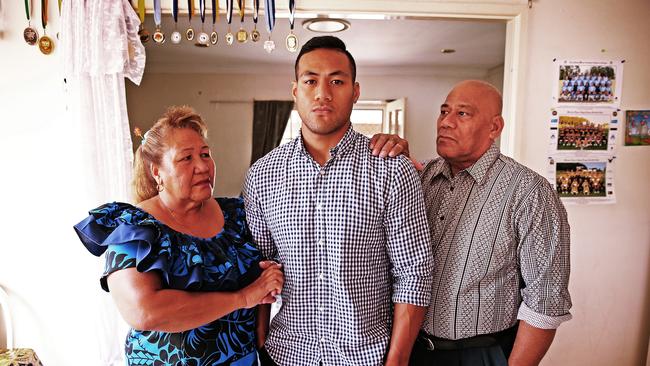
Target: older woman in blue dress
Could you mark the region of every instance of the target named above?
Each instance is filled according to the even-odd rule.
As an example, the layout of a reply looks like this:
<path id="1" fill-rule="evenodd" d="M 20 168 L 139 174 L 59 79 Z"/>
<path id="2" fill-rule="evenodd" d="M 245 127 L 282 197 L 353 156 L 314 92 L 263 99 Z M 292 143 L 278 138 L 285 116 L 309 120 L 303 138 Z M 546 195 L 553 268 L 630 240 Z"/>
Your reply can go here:
<path id="1" fill-rule="evenodd" d="M 125 350 L 128 365 L 258 365 L 255 343 L 255 305 L 274 302 L 274 295 L 281 291 L 284 279 L 279 265 L 272 262 L 260 262 L 260 255 L 253 243 L 246 223 L 242 200 L 237 198 L 212 198 L 215 176 L 215 165 L 206 142 L 206 124 L 190 107 L 171 107 L 146 134 L 136 153 L 133 186 L 135 206 L 124 203 L 109 203 L 91 211 L 87 218 L 74 227 L 87 250 L 98 256 L 105 253 L 106 263 L 100 282 L 105 290 L 110 292 L 122 316 L 132 328 L 127 336 Z"/>

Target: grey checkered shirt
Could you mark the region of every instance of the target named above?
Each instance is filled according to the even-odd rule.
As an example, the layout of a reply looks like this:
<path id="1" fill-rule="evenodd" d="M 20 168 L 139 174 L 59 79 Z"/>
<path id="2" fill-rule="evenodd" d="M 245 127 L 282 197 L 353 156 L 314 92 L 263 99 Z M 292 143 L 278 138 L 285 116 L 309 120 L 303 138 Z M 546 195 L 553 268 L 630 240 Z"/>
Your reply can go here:
<path id="1" fill-rule="evenodd" d="M 423 327 L 428 334 L 447 339 L 460 339 L 499 331 L 511 327 L 519 318 L 538 328 L 553 329 L 572 317 L 569 312 L 571 304 L 568 288 L 570 267 L 569 252 L 569 226 L 565 210 L 555 191 L 543 177 L 504 155 L 493 145 L 474 165 L 452 177 L 449 165 L 440 157 L 426 164 L 421 176 L 434 250 L 434 267 L 432 299 Z"/>
<path id="2" fill-rule="evenodd" d="M 276 259 L 284 265 L 285 281 L 282 296 L 283 305 L 271 323 L 270 332 L 265 345 L 272 358 L 280 365 L 373 365 L 382 365 L 392 328 L 392 303 L 405 303 L 428 307 L 431 293 L 432 253 L 421 186 L 416 171 L 406 158 L 383 159 L 371 156 L 368 139 L 350 128 L 338 144 L 330 150 L 331 158 L 323 167 L 319 166 L 307 152 L 300 137 L 275 149 L 253 165 L 249 171 L 244 190 L 247 219 L 255 240 L 265 257 Z"/>

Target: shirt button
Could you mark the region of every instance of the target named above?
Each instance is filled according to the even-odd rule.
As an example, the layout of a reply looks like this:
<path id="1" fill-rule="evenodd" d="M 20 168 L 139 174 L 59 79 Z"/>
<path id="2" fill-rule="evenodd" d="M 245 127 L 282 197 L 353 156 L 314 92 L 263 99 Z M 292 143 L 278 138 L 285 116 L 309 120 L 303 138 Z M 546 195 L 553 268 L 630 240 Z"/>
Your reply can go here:
<path id="1" fill-rule="evenodd" d="M 452 191 L 453 193 L 454 187 L 452 186 L 450 186 L 450 191 Z"/>
<path id="2" fill-rule="evenodd" d="M 325 311 L 324 310 L 324 307 L 320 307 L 319 310 L 321 312 Z"/>
<path id="3" fill-rule="evenodd" d="M 321 337 L 320 340 L 321 343 L 324 343 L 325 341 L 325 337 Z"/>
<path id="4" fill-rule="evenodd" d="M 324 243 L 324 241 L 323 240 L 318 240 L 317 244 L 318 243 L 321 247 Z"/>
<path id="5" fill-rule="evenodd" d="M 444 220 L 444 216 L 440 216 L 439 218 L 441 222 L 442 221 Z"/>
<path id="6" fill-rule="evenodd" d="M 324 275 L 322 274 L 323 273 L 319 274 L 319 279 L 322 280 L 324 279 Z"/>
<path id="7" fill-rule="evenodd" d="M 316 207 L 317 210 L 321 210 L 322 209 L 322 205 L 321 204 L 317 204 Z"/>
<path id="8" fill-rule="evenodd" d="M 325 170 L 323 169 L 321 169 L 319 173 L 321 174 L 319 175 L 325 175 Z"/>

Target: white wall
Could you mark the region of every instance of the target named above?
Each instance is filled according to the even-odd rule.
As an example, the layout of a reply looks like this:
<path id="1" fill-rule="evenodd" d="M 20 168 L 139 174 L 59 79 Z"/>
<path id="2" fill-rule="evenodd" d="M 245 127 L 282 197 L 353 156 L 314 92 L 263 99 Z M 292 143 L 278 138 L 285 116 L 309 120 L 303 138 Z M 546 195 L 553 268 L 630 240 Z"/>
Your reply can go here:
<path id="1" fill-rule="evenodd" d="M 650 193 L 647 186 L 650 179 L 650 147 L 631 147 L 619 146 L 616 170 L 617 204 L 598 206 L 567 206 L 571 227 L 572 249 L 572 268 L 570 288 L 574 305 L 573 309 L 574 319 L 560 327 L 556 339 L 543 365 L 582 365 L 597 366 L 645 364 L 650 330 Z M 650 108 L 650 22 L 646 19 L 650 14 L 650 2 L 646 0 L 615 1 L 611 0 L 545 0 L 535 2 L 529 16 L 527 66 L 524 113 L 526 119 L 522 121 L 521 160 L 540 173 L 545 171 L 547 117 L 550 106 L 552 63 L 553 58 L 588 59 L 626 59 L 622 95 L 622 109 Z M 618 142 L 622 144 L 623 132 Z"/>
<path id="2" fill-rule="evenodd" d="M 289 66 L 282 71 L 265 75 L 201 74 L 162 74 L 146 73 L 140 87 L 127 83 L 127 100 L 131 124 L 147 130 L 169 105 L 188 104 L 200 112 L 209 125 L 209 140 L 217 167 L 216 195 L 235 196 L 239 194 L 250 160 L 252 141 L 253 100 L 280 99 L 291 100 L 290 87 L 293 79 L 292 68 Z M 412 154 L 417 157 L 427 158 L 435 155 L 435 121 L 441 104 L 450 88 L 457 82 L 466 78 L 477 78 L 486 76 L 486 70 L 469 69 L 402 71 L 403 75 L 377 75 L 386 71 L 375 70 L 365 73 L 360 68 L 361 99 L 393 99 L 407 97 L 405 135 L 410 142 Z"/>

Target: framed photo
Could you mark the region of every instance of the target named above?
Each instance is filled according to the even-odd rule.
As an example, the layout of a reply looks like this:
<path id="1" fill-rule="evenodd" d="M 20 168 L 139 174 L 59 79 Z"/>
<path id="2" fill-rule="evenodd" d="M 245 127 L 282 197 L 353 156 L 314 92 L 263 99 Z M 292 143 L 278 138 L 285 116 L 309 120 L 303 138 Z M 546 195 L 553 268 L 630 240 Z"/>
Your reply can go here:
<path id="1" fill-rule="evenodd" d="M 564 60 L 555 62 L 556 67 L 553 85 L 553 98 L 557 106 L 597 106 L 618 107 L 620 103 L 620 93 L 622 89 L 622 83 L 623 61 L 580 61 Z"/>
<path id="2" fill-rule="evenodd" d="M 560 198 L 566 203 L 615 203 L 614 184 L 614 163 L 615 157 L 605 158 L 591 158 L 587 159 L 561 158 L 549 158 L 549 168 L 547 178 L 554 186 Z"/>
<path id="3" fill-rule="evenodd" d="M 549 153 L 556 154 L 573 155 L 579 157 L 593 156 L 597 155 L 608 156 L 614 155 L 616 146 L 616 136 L 618 132 L 618 111 L 610 108 L 589 109 L 581 108 L 559 108 L 551 111 Z"/>
<path id="4" fill-rule="evenodd" d="M 646 146 L 650 145 L 650 110 L 628 110 L 626 113 L 625 146 Z"/>

